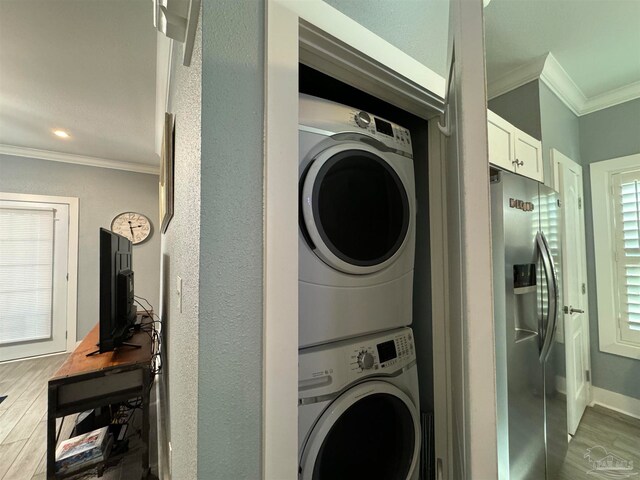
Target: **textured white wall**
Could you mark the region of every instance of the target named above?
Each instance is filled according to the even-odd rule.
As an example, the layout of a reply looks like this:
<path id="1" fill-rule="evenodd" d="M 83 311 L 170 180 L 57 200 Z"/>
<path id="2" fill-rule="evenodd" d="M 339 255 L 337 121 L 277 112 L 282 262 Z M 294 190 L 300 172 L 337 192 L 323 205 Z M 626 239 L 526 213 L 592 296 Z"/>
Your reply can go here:
<path id="1" fill-rule="evenodd" d="M 135 211 L 148 215 L 155 231 L 149 241 L 133 247 L 133 264 L 135 275 L 135 293 L 147 299 L 158 309 L 160 242 L 158 219 L 158 176 L 20 157 L 0 155 L 0 191 L 18 193 L 79 197 L 79 235 L 77 340 L 81 340 L 99 320 L 99 227 L 109 228 L 114 216 L 125 211 Z"/>
<path id="2" fill-rule="evenodd" d="M 163 378 L 167 395 L 165 405 L 168 418 L 168 436 L 172 444 L 172 478 L 189 480 L 197 478 L 198 346 L 200 226 L 201 113 L 201 54 L 202 31 L 199 25 L 190 68 L 182 65 L 183 46 L 174 41 L 172 64 L 169 109 L 176 116 L 175 137 L 175 171 L 174 216 L 162 241 L 162 274 L 163 302 L 162 315 L 164 323 L 166 344 Z M 175 293 L 177 276 L 182 277 L 182 313 L 180 311 Z"/>

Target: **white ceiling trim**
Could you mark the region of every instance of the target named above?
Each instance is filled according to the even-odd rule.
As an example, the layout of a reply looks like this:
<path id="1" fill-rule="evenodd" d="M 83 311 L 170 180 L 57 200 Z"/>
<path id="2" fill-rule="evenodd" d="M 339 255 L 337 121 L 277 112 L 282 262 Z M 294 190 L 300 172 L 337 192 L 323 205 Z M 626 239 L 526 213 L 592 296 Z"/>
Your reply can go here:
<path id="1" fill-rule="evenodd" d="M 488 84 L 487 88 L 488 92 L 488 98 L 492 99 L 516 89 L 530 82 L 539 78 L 545 65 L 546 56 L 542 56 L 535 60 L 520 66 L 510 71 L 506 74 L 492 82 Z"/>
<path id="2" fill-rule="evenodd" d="M 155 175 L 159 175 L 159 168 L 155 166 L 142 164 L 131 162 L 125 162 L 109 159 L 58 152 L 8 145 L 4 144 L 0 144 L 0 154 L 60 162 L 102 168 L 107 168 Z"/>
<path id="3" fill-rule="evenodd" d="M 587 101 L 587 99 L 580 89 L 551 53 L 548 53 L 540 78 L 550 89 L 575 115 L 580 116 L 583 108 Z"/>
<path id="4" fill-rule="evenodd" d="M 600 110 L 635 99 L 640 98 L 640 81 L 593 97 L 587 98 L 577 85 L 551 53 L 548 54 L 513 70 L 488 85 L 488 95 L 490 100 L 537 79 L 542 80 L 562 102 L 576 115 L 580 116 Z"/>
<path id="5" fill-rule="evenodd" d="M 609 91 L 594 97 L 590 97 L 582 110 L 582 115 L 590 113 L 612 106 L 627 102 L 635 99 L 640 98 L 640 81 L 638 81 L 614 90 Z"/>

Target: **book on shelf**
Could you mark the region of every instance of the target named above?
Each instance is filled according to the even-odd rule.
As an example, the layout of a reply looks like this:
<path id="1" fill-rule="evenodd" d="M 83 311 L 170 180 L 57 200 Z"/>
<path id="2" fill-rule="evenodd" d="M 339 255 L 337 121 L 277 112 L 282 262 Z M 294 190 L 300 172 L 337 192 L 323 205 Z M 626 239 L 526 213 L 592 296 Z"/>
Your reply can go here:
<path id="1" fill-rule="evenodd" d="M 56 448 L 55 457 L 55 470 L 57 474 L 67 474 L 98 463 L 107 460 L 112 443 L 110 434 L 108 432 L 108 427 L 103 427 L 84 434 L 82 434 L 64 441 Z"/>

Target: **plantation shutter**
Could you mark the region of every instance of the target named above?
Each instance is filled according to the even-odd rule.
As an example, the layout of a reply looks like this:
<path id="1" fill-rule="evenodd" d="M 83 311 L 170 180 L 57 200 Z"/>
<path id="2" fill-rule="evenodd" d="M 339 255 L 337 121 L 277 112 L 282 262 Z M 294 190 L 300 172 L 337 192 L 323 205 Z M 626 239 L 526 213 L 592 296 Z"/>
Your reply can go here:
<path id="1" fill-rule="evenodd" d="M 10 208 L 0 207 L 0 345 L 10 344 L 51 338 L 52 332 L 52 320 L 54 233 L 54 225 L 55 209 Z"/>
<path id="2" fill-rule="evenodd" d="M 618 314 L 620 337 L 622 341 L 640 344 L 640 169 L 630 172 L 620 173 L 612 175 L 612 182 L 614 202 L 616 276 L 617 282 L 618 304 Z"/>

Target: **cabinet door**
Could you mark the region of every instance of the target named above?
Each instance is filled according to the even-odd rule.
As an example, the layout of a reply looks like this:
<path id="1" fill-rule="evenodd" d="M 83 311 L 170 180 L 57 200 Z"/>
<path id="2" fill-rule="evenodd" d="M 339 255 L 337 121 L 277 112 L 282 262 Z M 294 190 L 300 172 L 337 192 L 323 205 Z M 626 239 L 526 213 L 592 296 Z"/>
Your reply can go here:
<path id="1" fill-rule="evenodd" d="M 514 127 L 492 111 L 487 110 L 488 120 L 488 141 L 489 161 L 491 164 L 509 171 L 514 171 Z"/>
<path id="2" fill-rule="evenodd" d="M 542 182 L 544 181 L 541 150 L 541 142 L 519 130 L 515 131 L 515 159 L 517 167 L 516 172 L 521 175 Z"/>

